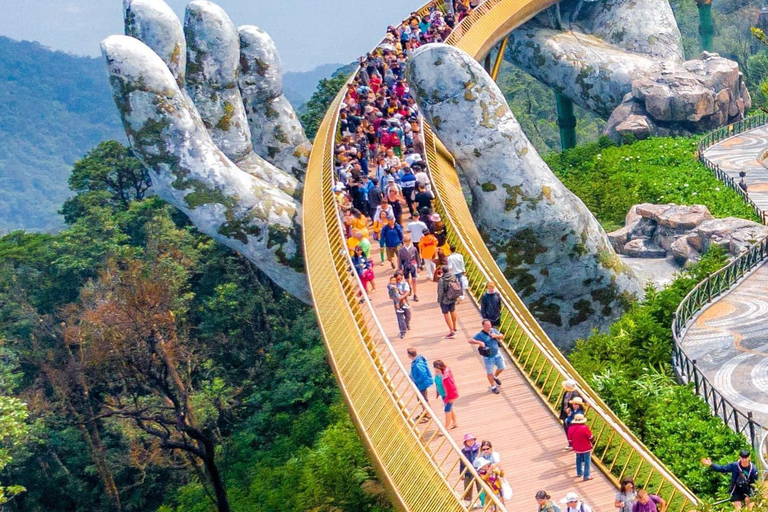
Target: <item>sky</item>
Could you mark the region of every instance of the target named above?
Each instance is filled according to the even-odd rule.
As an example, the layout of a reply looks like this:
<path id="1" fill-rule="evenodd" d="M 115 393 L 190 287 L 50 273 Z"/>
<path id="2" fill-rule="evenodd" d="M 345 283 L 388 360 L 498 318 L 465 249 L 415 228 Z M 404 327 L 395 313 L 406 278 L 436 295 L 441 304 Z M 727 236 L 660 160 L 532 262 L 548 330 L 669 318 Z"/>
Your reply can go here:
<path id="1" fill-rule="evenodd" d="M 426 0 L 218 0 L 236 25 L 255 24 L 267 31 L 275 41 L 281 55 L 284 71 L 306 71 L 327 63 L 349 63 L 376 45 L 384 35 L 387 26 L 401 20 L 411 11 L 421 6 Z M 110 34 L 122 33 L 122 0 L 0 0 L 0 35 L 19 40 L 37 41 L 53 49 L 80 55 L 99 56 L 99 42 Z M 167 0 L 181 18 L 188 0 Z"/>

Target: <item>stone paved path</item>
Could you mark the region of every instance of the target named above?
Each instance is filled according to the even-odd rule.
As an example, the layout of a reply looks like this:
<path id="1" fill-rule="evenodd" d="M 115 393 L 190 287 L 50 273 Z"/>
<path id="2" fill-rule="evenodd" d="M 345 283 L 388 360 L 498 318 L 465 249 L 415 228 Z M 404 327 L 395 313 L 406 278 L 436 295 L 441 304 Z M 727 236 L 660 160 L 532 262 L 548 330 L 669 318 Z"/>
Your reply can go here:
<path id="1" fill-rule="evenodd" d="M 744 412 L 753 411 L 757 421 L 768 426 L 768 343 L 768 265 L 764 264 L 745 279 L 735 288 L 708 307 L 695 321 L 686 334 L 682 343 L 685 351 L 697 364 L 718 390 Z M 762 150 L 768 149 L 768 127 L 761 127 L 726 140 L 706 150 L 704 155 L 738 181 L 740 171 L 745 170 L 749 195 L 761 209 L 768 212 L 768 170 L 759 163 L 757 159 Z"/>

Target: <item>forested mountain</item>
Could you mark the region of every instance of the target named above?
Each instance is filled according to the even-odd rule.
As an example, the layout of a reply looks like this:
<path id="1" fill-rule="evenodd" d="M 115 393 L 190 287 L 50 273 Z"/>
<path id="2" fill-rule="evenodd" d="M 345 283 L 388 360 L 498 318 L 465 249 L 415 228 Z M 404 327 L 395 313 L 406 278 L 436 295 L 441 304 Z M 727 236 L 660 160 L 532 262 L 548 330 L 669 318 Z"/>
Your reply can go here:
<path id="1" fill-rule="evenodd" d="M 290 72 L 284 73 L 284 92 L 287 98 L 294 108 L 298 109 L 308 101 L 314 93 L 320 80 L 332 77 L 340 68 L 345 66 L 341 64 L 324 64 L 312 70 L 304 72 Z"/>
<path id="2" fill-rule="evenodd" d="M 68 195 L 67 179 L 73 163 L 102 140 L 125 138 L 111 95 L 101 59 L 74 56 L 60 52 L 54 52 L 36 43 L 16 41 L 0 36 L 0 233 L 18 229 L 53 231 L 63 227 L 63 218 L 56 213 Z"/>

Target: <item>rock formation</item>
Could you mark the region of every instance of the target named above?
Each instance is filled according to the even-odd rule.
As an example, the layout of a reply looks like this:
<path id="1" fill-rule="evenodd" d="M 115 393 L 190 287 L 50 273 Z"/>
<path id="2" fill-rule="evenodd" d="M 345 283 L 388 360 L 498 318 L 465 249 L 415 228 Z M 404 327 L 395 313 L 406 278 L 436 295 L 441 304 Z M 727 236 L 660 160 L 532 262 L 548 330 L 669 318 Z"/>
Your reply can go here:
<path id="1" fill-rule="evenodd" d="M 679 265 L 687 267 L 698 261 L 701 255 L 713 244 L 721 246 L 733 256 L 738 256 L 756 242 L 768 236 L 768 227 L 752 221 L 732 217 L 721 219 L 715 219 L 705 205 L 681 206 L 673 204 L 659 205 L 644 203 L 632 207 L 627 215 L 625 227 L 608 234 L 611 244 L 618 253 L 632 257 L 649 258 L 662 258 L 671 255 Z"/>
<path id="2" fill-rule="evenodd" d="M 702 132 L 742 118 L 752 102 L 736 63 L 715 54 L 703 53 L 699 59 L 684 62 L 680 34 L 667 0 L 604 0 L 584 4 L 577 0 L 564 0 L 511 33 L 507 58 L 544 83 L 584 107 L 609 120 L 605 132 L 617 142 L 629 136 L 640 139 L 653 135 L 686 135 Z"/>
<path id="3" fill-rule="evenodd" d="M 251 134 L 237 80 L 261 83 L 264 79 L 251 67 L 242 70 L 238 32 L 223 10 L 211 2 L 195 1 L 188 6 L 184 30 L 170 8 L 160 0 L 125 0 L 126 33 L 133 36 L 111 36 L 102 42 L 102 52 L 106 60 L 114 97 L 134 153 L 150 171 L 154 192 L 189 216 L 197 228 L 245 256 L 288 292 L 306 301 L 310 300 L 300 252 L 300 206 L 294 198 L 299 182 L 295 177 L 280 170 L 252 151 Z"/>
<path id="4" fill-rule="evenodd" d="M 607 326 L 622 310 L 622 299 L 639 292 L 639 286 L 631 270 L 624 268 L 597 221 L 581 201 L 563 186 L 543 161 L 522 131 L 498 87 L 480 65 L 464 52 L 447 45 L 433 44 L 421 47 L 410 57 L 406 76 L 423 114 L 441 140 L 452 153 L 471 192 L 473 216 L 488 246 L 511 283 L 554 340 L 562 347 L 568 347 L 576 338 L 586 336 L 593 329 Z"/>

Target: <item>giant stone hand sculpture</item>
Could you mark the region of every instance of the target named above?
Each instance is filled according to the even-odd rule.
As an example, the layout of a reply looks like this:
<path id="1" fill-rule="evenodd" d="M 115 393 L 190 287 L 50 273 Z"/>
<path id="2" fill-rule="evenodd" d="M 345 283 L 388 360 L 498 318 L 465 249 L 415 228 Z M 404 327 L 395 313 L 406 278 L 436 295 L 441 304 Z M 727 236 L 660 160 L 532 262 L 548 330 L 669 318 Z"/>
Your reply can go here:
<path id="1" fill-rule="evenodd" d="M 519 67 L 581 106 L 609 120 L 605 132 L 617 140 L 629 133 L 640 138 L 650 135 L 684 135 L 709 130 L 741 118 L 752 103 L 736 62 L 703 52 L 700 59 L 685 61 L 680 34 L 668 0 L 600 0 L 588 2 L 581 0 L 562 0 L 559 4 L 544 12 L 511 33 L 506 56 Z"/>
<path id="2" fill-rule="evenodd" d="M 624 266 L 614 251 L 604 231 L 586 206 L 558 180 L 528 140 L 495 82 L 471 56 L 451 46 L 431 43 L 420 48 L 410 57 L 406 75 L 423 114 L 452 155 L 472 192 L 472 214 L 492 254 L 514 288 L 559 346 L 568 347 L 577 337 L 585 337 L 595 328 L 605 327 L 623 310 L 622 299 L 640 293 L 640 287 L 632 271 Z"/>
<path id="3" fill-rule="evenodd" d="M 283 93 L 279 58 L 269 37 L 255 26 L 236 29 L 224 11 L 212 2 L 197 0 L 187 6 L 184 27 L 167 4 L 159 0 L 124 0 L 126 36 L 111 36 L 102 42 L 102 52 L 107 62 L 111 86 L 133 151 L 149 170 L 155 193 L 187 214 L 197 228 L 248 258 L 285 290 L 306 302 L 310 300 L 300 252 L 300 206 L 297 199 L 309 144 Z"/>

